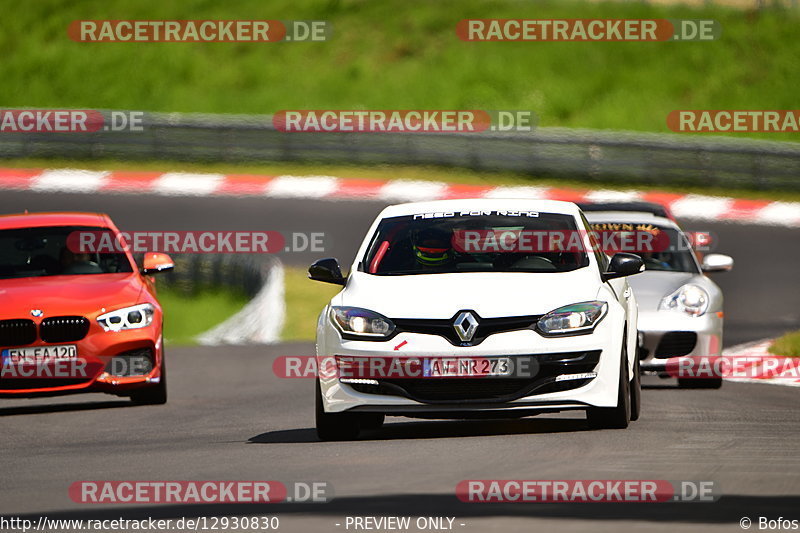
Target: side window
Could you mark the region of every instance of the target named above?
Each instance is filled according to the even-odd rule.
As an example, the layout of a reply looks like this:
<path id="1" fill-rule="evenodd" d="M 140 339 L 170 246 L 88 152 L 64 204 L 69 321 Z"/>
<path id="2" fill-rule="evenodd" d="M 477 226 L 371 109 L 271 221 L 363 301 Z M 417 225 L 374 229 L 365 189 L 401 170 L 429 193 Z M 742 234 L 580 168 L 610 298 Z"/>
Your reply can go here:
<path id="1" fill-rule="evenodd" d="M 609 263 L 609 259 L 602 249 L 594 233 L 591 229 L 591 226 L 582 213 L 581 214 L 581 218 L 584 224 L 585 228 L 587 228 L 590 242 L 600 270 L 602 272 L 606 271 Z"/>

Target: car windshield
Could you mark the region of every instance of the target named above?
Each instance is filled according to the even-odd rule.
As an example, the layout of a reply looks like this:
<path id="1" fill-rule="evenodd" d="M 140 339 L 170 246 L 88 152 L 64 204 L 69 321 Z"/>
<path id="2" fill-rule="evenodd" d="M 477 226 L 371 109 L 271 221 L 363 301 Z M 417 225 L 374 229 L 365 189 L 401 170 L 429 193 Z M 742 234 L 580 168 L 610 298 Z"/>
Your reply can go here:
<path id="1" fill-rule="evenodd" d="M 604 239 L 602 234 L 615 233 L 619 235 L 643 233 L 655 235 L 653 239 L 631 249 L 622 251 L 629 251 L 638 255 L 643 259 L 646 270 L 657 271 L 687 272 L 694 273 L 699 272 L 691 246 L 682 232 L 673 228 L 649 224 L 639 224 L 608 222 L 598 223 L 591 223 L 591 229 L 601 235 L 600 241 Z M 621 242 L 623 238 L 617 237 L 614 242 Z M 632 238 L 627 242 L 640 242 Z"/>
<path id="2" fill-rule="evenodd" d="M 578 235 L 575 218 L 571 215 L 532 212 L 481 211 L 466 213 L 430 213 L 389 218 L 381 220 L 362 264 L 362 270 L 375 275 L 401 275 L 470 272 L 565 272 L 588 266 L 589 260 L 581 241 L 578 246 L 544 246 L 532 236 L 559 236 L 560 242 Z"/>
<path id="3" fill-rule="evenodd" d="M 85 275 L 111 273 L 126 273 L 133 272 L 130 262 L 124 253 L 81 253 L 73 250 L 68 244 L 68 238 L 71 233 L 79 231 L 110 231 L 106 228 L 75 226 L 55 226 L 0 230 L 0 279 L 39 277 L 62 275 Z"/>

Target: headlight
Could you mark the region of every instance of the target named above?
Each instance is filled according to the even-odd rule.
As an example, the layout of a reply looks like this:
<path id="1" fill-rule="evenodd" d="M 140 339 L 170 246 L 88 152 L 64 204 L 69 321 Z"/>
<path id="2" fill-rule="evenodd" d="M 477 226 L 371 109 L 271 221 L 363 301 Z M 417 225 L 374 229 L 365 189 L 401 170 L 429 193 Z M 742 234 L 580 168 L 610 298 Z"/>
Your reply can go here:
<path id="1" fill-rule="evenodd" d="M 379 338 L 384 338 L 389 336 L 393 333 L 395 326 L 389 319 L 375 312 L 365 309 L 353 307 L 345 307 L 333 306 L 330 311 L 330 316 L 332 321 L 343 334 L 348 335 Z"/>
<path id="2" fill-rule="evenodd" d="M 607 303 L 599 301 L 591 301 L 568 305 L 554 310 L 548 313 L 539 320 L 537 325 L 539 332 L 546 336 L 569 335 L 591 332 L 607 313 Z"/>
<path id="3" fill-rule="evenodd" d="M 141 304 L 134 306 L 120 309 L 100 315 L 97 320 L 101 327 L 106 331 L 117 331 L 143 328 L 149 326 L 152 322 L 154 311 L 154 307 L 150 304 Z"/>
<path id="4" fill-rule="evenodd" d="M 701 316 L 706 313 L 709 303 L 709 296 L 707 291 L 698 285 L 688 284 L 683 286 L 673 293 L 663 299 L 658 309 L 674 310 L 681 311 L 691 316 Z"/>

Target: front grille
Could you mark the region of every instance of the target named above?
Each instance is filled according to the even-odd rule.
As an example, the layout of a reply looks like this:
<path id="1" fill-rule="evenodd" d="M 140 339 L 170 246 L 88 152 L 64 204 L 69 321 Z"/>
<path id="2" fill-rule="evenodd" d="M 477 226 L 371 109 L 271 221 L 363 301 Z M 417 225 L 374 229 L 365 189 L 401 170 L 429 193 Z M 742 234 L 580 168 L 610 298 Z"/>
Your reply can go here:
<path id="1" fill-rule="evenodd" d="M 37 334 L 36 325 L 31 319 L 13 319 L 9 320 L 4 320 L 0 321 L 0 347 L 20 346 L 30 344 L 36 341 Z"/>
<path id="2" fill-rule="evenodd" d="M 667 358 L 687 355 L 693 351 L 697 342 L 697 336 L 696 332 L 684 331 L 675 331 L 665 333 L 661 339 L 656 349 L 654 356 L 658 358 Z"/>
<path id="3" fill-rule="evenodd" d="M 353 383 L 348 385 L 359 392 L 367 394 L 376 394 L 406 397 L 424 403 L 469 402 L 507 402 L 521 397 L 573 389 L 585 385 L 590 379 L 571 380 L 556 382 L 555 378 L 559 375 L 584 373 L 593 371 L 599 361 L 601 350 L 592 351 L 516 356 L 512 359 L 530 358 L 534 362 L 522 368 L 535 369 L 535 374 L 529 377 L 422 378 L 400 379 L 378 379 L 378 384 Z"/>
<path id="4" fill-rule="evenodd" d="M 75 316 L 62 316 L 60 317 L 50 317 L 43 320 L 40 326 L 40 336 L 43 342 L 52 343 L 79 341 L 85 337 L 89 330 L 90 323 L 85 317 Z"/>
<path id="5" fill-rule="evenodd" d="M 437 335 L 445 338 L 452 344 L 458 346 L 469 346 L 478 345 L 489 336 L 497 333 L 528 329 L 534 327 L 542 315 L 535 315 L 512 317 L 490 318 L 479 318 L 476 313 L 478 325 L 471 342 L 464 342 L 458 336 L 453 326 L 457 315 L 450 319 L 392 319 L 398 333 L 402 332 L 422 334 Z"/>
<path id="6" fill-rule="evenodd" d="M 410 396 L 428 401 L 483 399 L 490 400 L 512 395 L 529 385 L 532 380 L 524 379 L 480 378 L 473 379 L 455 378 L 453 379 L 415 379 L 393 380 L 381 380 L 384 384 L 393 385 L 402 389 Z"/>

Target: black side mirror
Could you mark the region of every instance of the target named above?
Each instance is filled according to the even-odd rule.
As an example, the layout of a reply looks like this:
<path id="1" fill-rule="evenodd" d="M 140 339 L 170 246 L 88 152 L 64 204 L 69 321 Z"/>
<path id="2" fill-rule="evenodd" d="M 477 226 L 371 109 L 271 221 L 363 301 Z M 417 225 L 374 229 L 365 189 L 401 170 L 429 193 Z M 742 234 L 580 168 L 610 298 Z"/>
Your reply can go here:
<path id="1" fill-rule="evenodd" d="M 338 261 L 334 258 L 324 258 L 313 263 L 308 270 L 308 278 L 312 280 L 341 285 L 345 285 L 346 279 L 342 274 Z"/>
<path id="2" fill-rule="evenodd" d="M 603 273 L 602 276 L 604 281 L 621 277 L 625 277 L 645 271 L 644 261 L 637 254 L 625 253 L 620 252 L 615 254 L 611 259 L 607 272 Z"/>

